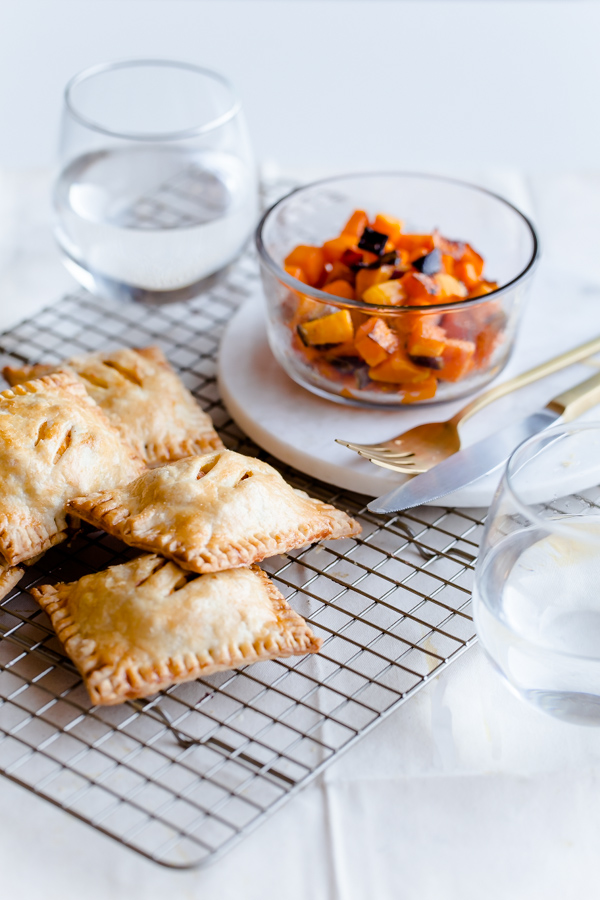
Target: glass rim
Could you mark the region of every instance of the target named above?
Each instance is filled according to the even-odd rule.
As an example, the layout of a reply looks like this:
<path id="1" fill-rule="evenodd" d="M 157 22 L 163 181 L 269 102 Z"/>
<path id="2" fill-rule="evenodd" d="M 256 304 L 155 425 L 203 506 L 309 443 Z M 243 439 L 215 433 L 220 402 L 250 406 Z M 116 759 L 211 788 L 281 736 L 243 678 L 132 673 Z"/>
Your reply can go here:
<path id="1" fill-rule="evenodd" d="M 275 276 L 293 290 L 328 305 L 365 311 L 390 316 L 400 312 L 416 311 L 437 313 L 470 308 L 500 297 L 532 274 L 539 260 L 540 254 L 540 242 L 533 224 L 525 214 L 502 196 L 478 185 L 448 176 L 406 171 L 383 171 L 379 172 L 355 172 L 323 178 L 298 187 L 287 193 L 268 208 L 259 221 L 255 233 L 255 242 L 260 259 Z M 500 202 L 514 212 L 524 222 L 531 236 L 533 248 L 530 258 L 521 272 L 510 281 L 488 294 L 478 297 L 450 303 L 428 304 L 424 306 L 385 305 L 366 304 L 360 301 L 341 298 L 312 287 L 292 277 L 271 256 L 264 245 L 263 232 L 268 220 L 277 208 L 295 195 L 313 188 L 342 180 L 367 177 L 428 179 L 449 183 L 484 194 Z"/>
<path id="2" fill-rule="evenodd" d="M 561 519 L 547 519 L 535 512 L 532 505 L 521 497 L 512 480 L 517 473 L 513 470 L 523 452 L 536 443 L 552 435 L 561 436 L 583 431 L 600 431 L 600 419 L 589 422 L 570 422 L 560 423 L 543 429 L 520 443 L 513 451 L 507 461 L 502 478 L 498 487 L 498 491 L 504 489 L 509 495 L 517 510 L 526 517 L 533 524 L 539 525 L 547 531 L 572 534 L 570 530 L 561 527 Z M 589 538 L 590 543 L 600 543 L 600 534 L 597 539 Z"/>
<path id="3" fill-rule="evenodd" d="M 217 129 L 236 116 L 241 109 L 242 104 L 231 83 L 226 77 L 215 71 L 190 62 L 156 58 L 141 58 L 137 59 L 125 59 L 93 65 L 77 73 L 69 79 L 64 90 L 65 107 L 73 118 L 86 128 L 108 136 L 133 141 L 174 141 L 205 134 Z M 209 77 L 226 88 L 231 98 L 229 109 L 207 123 L 176 131 L 131 133 L 113 130 L 88 117 L 77 108 L 72 96 L 72 91 L 80 84 L 89 79 L 113 70 L 153 66 L 160 68 L 173 68 L 186 70 Z"/>

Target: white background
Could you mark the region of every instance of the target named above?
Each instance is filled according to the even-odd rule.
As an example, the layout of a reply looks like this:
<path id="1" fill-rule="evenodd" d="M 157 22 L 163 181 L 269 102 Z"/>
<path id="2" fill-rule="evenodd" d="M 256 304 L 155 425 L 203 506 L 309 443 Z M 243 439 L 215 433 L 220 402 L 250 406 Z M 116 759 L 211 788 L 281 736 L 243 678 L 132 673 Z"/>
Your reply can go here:
<path id="1" fill-rule="evenodd" d="M 259 160 L 275 160 L 284 167 L 344 170 L 388 167 L 427 170 L 469 169 L 492 165 L 571 170 L 596 167 L 600 158 L 599 90 L 600 80 L 600 4 L 594 2 L 527 0 L 412 0 L 119 0 L 0 0 L 0 163 L 15 166 L 47 165 L 53 160 L 62 89 L 68 78 L 82 68 L 110 59 L 156 55 L 193 61 L 228 73 L 242 95 Z"/>

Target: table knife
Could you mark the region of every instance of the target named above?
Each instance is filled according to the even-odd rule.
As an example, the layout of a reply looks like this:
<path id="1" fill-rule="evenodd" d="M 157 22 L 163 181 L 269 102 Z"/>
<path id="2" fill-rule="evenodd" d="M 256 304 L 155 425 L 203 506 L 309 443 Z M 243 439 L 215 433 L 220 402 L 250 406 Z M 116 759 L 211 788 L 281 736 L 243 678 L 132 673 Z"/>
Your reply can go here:
<path id="1" fill-rule="evenodd" d="M 526 439 L 550 426 L 572 421 L 600 402 L 600 372 L 585 381 L 563 392 L 547 403 L 543 409 L 457 452 L 425 472 L 414 477 L 385 495 L 369 503 L 368 508 L 371 512 L 383 514 L 403 511 L 439 499 L 491 473 L 503 465 L 516 447 Z"/>

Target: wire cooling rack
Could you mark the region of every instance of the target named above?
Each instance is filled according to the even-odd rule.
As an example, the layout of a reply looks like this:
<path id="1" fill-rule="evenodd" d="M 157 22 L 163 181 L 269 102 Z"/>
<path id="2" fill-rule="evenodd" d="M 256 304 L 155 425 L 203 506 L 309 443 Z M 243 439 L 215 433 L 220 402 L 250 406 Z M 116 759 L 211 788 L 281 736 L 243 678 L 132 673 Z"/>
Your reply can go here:
<path id="1" fill-rule="evenodd" d="M 363 524 L 361 537 L 324 543 L 264 561 L 262 565 L 288 600 L 324 641 L 319 655 L 262 663 L 172 687 L 147 702 L 133 701 L 114 707 L 92 707 L 77 671 L 64 655 L 50 624 L 25 589 L 40 580 L 69 581 L 131 558 L 133 552 L 107 534 L 80 534 L 70 546 L 59 545 L 28 570 L 22 584 L 0 603 L 0 771 L 14 781 L 145 856 L 168 867 L 188 868 L 202 865 L 223 853 L 363 735 L 458 657 L 475 640 L 470 608 L 472 571 L 483 523 L 476 511 L 425 507 L 385 520 L 367 512 L 364 497 L 329 487 L 270 459 L 237 428 L 219 399 L 215 371 L 219 340 L 230 316 L 251 292 L 258 276 L 254 259 L 248 251 L 221 284 L 192 302 L 159 307 L 101 302 L 82 292 L 70 295 L 0 336 L 3 362 L 54 362 L 79 353 L 123 346 L 160 345 L 204 409 L 208 410 L 227 447 L 272 461 L 292 485 L 348 511 Z"/>

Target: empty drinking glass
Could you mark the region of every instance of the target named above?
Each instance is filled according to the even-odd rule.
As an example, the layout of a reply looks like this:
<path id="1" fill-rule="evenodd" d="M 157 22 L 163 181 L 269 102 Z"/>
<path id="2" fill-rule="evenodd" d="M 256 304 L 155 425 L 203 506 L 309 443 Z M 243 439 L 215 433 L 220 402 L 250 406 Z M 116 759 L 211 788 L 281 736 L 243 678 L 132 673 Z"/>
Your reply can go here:
<path id="1" fill-rule="evenodd" d="M 240 252 L 254 225 L 257 213 L 256 176 L 249 139 L 239 102 L 228 82 L 220 74 L 186 63 L 161 60 L 134 60 L 96 66 L 77 75 L 67 84 L 61 132 L 60 169 L 54 192 L 57 239 L 68 268 L 85 287 L 97 294 L 117 299 L 162 302 L 185 300 L 199 293 L 209 278 L 227 266 Z"/>
<path id="2" fill-rule="evenodd" d="M 488 657 L 514 691 L 541 710 L 561 719 L 586 724 L 600 724 L 600 424 L 558 426 L 538 434 L 517 448 L 510 459 L 489 513 L 475 575 L 474 610 L 477 632 Z"/>

